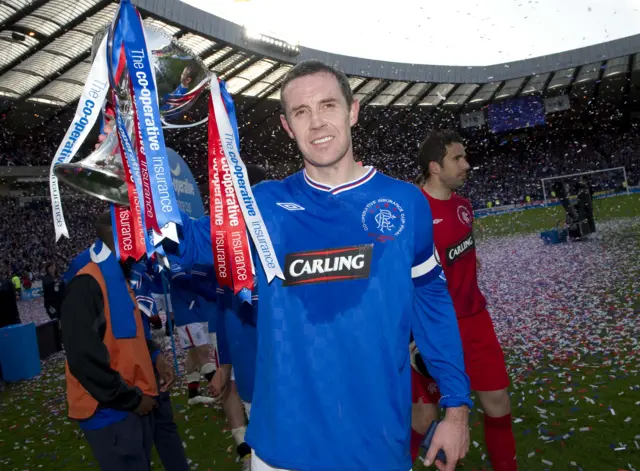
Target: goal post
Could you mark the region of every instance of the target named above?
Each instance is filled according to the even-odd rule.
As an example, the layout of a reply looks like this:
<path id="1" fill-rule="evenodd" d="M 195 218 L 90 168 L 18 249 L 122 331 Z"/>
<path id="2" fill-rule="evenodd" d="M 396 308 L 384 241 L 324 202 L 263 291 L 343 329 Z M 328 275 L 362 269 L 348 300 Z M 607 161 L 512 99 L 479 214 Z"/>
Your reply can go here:
<path id="1" fill-rule="evenodd" d="M 591 171 L 568 174 L 543 178 L 541 180 L 545 207 L 549 202 L 549 196 L 551 193 L 551 188 L 547 189 L 547 187 L 552 181 L 557 180 L 567 179 L 590 175 L 601 175 L 608 172 L 617 172 L 621 173 L 622 181 L 621 179 L 622 185 L 628 195 L 630 193 L 625 166 Z"/>

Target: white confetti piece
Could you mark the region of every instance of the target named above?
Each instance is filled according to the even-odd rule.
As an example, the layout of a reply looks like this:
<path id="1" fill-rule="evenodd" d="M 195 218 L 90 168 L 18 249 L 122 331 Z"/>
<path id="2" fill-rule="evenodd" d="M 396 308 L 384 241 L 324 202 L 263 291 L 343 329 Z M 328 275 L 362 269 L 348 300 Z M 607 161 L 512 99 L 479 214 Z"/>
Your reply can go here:
<path id="1" fill-rule="evenodd" d="M 544 460 L 541 460 L 542 463 L 548 466 L 553 466 L 553 462 L 543 459 Z"/>

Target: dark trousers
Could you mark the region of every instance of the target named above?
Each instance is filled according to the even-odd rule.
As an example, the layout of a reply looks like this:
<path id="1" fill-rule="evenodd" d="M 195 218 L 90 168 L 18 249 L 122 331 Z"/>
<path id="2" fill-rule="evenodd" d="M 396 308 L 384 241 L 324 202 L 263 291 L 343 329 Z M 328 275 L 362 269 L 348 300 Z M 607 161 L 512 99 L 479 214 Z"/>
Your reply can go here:
<path id="1" fill-rule="evenodd" d="M 159 407 L 153 411 L 154 421 L 154 428 L 153 439 L 157 452 L 166 471 L 189 471 L 189 467 L 178 431 L 177 427 L 174 421 L 169 392 L 160 393 L 158 400 Z"/>
<path id="2" fill-rule="evenodd" d="M 84 434 L 92 449 L 94 457 L 98 461 L 101 471 L 150 471 L 151 453 L 153 444 L 154 414 L 149 414 L 144 417 L 131 412 L 125 419 L 98 430 L 85 431 Z"/>

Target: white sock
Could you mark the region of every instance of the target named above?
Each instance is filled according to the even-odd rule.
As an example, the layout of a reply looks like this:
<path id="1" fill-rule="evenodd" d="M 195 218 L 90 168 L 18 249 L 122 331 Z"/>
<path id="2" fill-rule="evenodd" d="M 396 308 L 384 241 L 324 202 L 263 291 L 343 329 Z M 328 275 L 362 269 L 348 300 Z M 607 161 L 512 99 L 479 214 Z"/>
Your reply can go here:
<path id="1" fill-rule="evenodd" d="M 233 438 L 237 445 L 239 445 L 245 441 L 246 426 L 241 426 L 243 427 L 236 428 L 231 430 Z"/>
<path id="2" fill-rule="evenodd" d="M 214 363 L 207 363 L 201 367 L 200 370 L 203 376 L 216 371 L 216 367 Z"/>
<path id="3" fill-rule="evenodd" d="M 186 375 L 185 376 L 187 383 L 192 383 L 201 381 L 200 380 L 200 372 L 196 371 L 196 372 L 189 373 Z"/>
<path id="4" fill-rule="evenodd" d="M 249 402 L 242 401 L 244 406 L 246 415 L 248 420 L 250 420 L 251 407 L 251 403 Z"/>

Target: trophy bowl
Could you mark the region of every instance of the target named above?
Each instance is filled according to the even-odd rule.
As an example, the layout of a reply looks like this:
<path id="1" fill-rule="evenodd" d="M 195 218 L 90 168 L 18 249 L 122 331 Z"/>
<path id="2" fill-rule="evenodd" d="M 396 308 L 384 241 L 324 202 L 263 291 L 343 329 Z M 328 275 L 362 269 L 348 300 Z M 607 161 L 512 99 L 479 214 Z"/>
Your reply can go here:
<path id="1" fill-rule="evenodd" d="M 152 67 L 154 73 L 158 98 L 159 110 L 163 125 L 170 127 L 183 127 L 178 122 L 184 113 L 192 107 L 208 86 L 211 73 L 198 56 L 162 30 L 145 25 L 144 29 Z M 130 206 L 125 172 L 120 150 L 117 132 L 110 132 L 107 137 L 89 156 L 75 163 L 58 164 L 54 168 L 54 173 L 58 179 L 73 188 L 103 200 L 125 206 Z M 129 82 L 129 74 L 126 67 L 121 67 L 113 71 L 114 85 L 113 94 L 108 94 L 109 100 L 122 116 L 129 138 L 133 142 L 134 117 Z M 95 35 L 92 46 L 92 56 L 94 58 L 105 35 L 110 34 L 107 43 L 107 54 L 115 58 L 120 58 L 121 46 L 114 45 L 111 27 L 106 27 Z M 117 60 L 111 61 L 108 57 L 107 64 L 118 64 Z"/>

